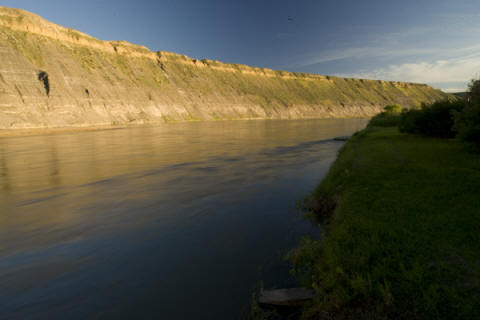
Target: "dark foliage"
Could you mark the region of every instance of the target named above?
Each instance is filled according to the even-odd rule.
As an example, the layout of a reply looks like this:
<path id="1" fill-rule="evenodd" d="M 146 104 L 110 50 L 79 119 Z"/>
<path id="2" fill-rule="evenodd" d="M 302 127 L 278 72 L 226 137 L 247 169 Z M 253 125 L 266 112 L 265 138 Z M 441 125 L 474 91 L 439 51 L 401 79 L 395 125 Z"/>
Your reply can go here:
<path id="1" fill-rule="evenodd" d="M 421 109 L 413 109 L 402 112 L 400 119 L 399 128 L 400 132 L 419 134 L 433 137 L 446 138 L 454 138 L 456 134 L 453 129 L 454 123 L 454 115 L 462 111 L 465 106 L 465 102 L 461 100 L 453 101 L 449 100 L 437 101 L 431 105 L 423 105 Z"/>
<path id="2" fill-rule="evenodd" d="M 326 227 L 329 223 L 337 206 L 339 202 L 338 196 L 333 193 L 325 191 L 321 189 L 317 189 L 314 193 L 303 201 L 301 208 L 305 211 L 310 212 L 313 216 L 314 220 L 322 224 Z"/>
<path id="3" fill-rule="evenodd" d="M 44 86 L 47 96 L 49 96 L 50 88 L 49 80 L 48 75 L 46 72 L 42 71 L 38 74 L 38 80 L 43 82 Z"/>
<path id="4" fill-rule="evenodd" d="M 467 104 L 462 112 L 457 112 L 455 116 L 455 124 L 454 129 L 457 133 L 460 140 L 471 144 L 475 146 L 480 151 L 480 80 L 473 80 L 470 85 L 470 89 L 468 93 Z"/>

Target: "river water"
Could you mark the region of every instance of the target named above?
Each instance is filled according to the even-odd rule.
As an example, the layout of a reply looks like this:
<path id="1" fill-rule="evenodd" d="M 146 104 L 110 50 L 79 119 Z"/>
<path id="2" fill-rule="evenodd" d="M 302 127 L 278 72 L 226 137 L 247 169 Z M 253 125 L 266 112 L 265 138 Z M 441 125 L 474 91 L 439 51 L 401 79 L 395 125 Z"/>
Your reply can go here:
<path id="1" fill-rule="evenodd" d="M 342 143 L 329 140 L 336 136 L 351 134 L 365 126 L 366 120 L 268 120 L 264 121 L 230 121 L 179 123 L 148 127 L 37 136 L 0 138 L 0 319 L 246 319 L 253 291 L 262 284 L 266 288 L 295 285 L 288 275 L 289 266 L 282 257 L 305 235 L 319 237 L 319 231 L 296 210 L 296 201 L 308 194 L 325 175 Z"/>

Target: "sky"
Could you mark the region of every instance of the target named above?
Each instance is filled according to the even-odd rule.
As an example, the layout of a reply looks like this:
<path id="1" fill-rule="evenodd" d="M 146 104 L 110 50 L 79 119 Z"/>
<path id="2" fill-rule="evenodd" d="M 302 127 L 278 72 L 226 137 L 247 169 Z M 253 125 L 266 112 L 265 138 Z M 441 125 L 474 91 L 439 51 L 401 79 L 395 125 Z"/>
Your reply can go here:
<path id="1" fill-rule="evenodd" d="M 426 83 L 446 91 L 465 91 L 470 80 L 480 76 L 480 1 L 476 0 L 337 0 L 333 1 L 313 0 L 144 0 L 0 0 L 0 5 L 28 10 L 37 14 L 52 22 L 81 31 L 103 40 L 124 40 L 145 46 L 155 51 L 171 51 L 199 59 L 208 58 L 230 63 L 237 63 L 283 70 L 349 77 Z"/>

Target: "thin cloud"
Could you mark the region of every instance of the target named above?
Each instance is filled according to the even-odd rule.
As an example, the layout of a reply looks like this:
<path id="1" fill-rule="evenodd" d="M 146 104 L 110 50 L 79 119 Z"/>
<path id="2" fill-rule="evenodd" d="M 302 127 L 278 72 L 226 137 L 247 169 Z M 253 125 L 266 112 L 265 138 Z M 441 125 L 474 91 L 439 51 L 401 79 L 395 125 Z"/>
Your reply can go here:
<path id="1" fill-rule="evenodd" d="M 476 55 L 480 50 L 480 45 L 474 45 L 461 48 L 441 48 L 437 47 L 427 48 L 405 48 L 401 49 L 397 47 L 352 47 L 323 54 L 304 60 L 296 65 L 296 67 L 306 67 L 321 63 L 349 59 L 361 59 L 385 57 L 393 58 L 414 56 L 447 57 L 446 59 L 453 56 L 464 55 Z"/>
<path id="2" fill-rule="evenodd" d="M 360 78 L 376 79 L 402 81 L 436 84 L 441 86 L 442 83 L 462 83 L 466 84 L 470 79 L 478 77 L 480 72 L 480 54 L 471 54 L 460 58 L 444 59 L 431 62 L 406 63 L 395 65 L 390 65 L 384 68 L 380 68 L 369 71 L 363 71 L 345 74 L 337 74 L 340 76 Z M 457 88 L 452 88 L 456 90 Z"/>
<path id="3" fill-rule="evenodd" d="M 357 43 L 337 43 L 337 49 L 331 50 L 324 50 L 306 55 L 290 67 L 307 67 L 322 63 L 350 59 L 363 59 L 383 57 L 398 57 L 416 55 L 426 55 L 434 53 L 436 49 L 428 48 L 412 47 L 401 43 L 408 42 L 408 38 L 435 31 L 429 27 L 414 27 L 395 32 L 382 32 L 377 26 L 356 26 L 347 30 L 341 32 L 357 33 L 359 29 L 365 29 L 369 31 L 362 36 L 362 40 L 359 39 Z M 361 42 L 361 46 L 357 45 Z"/>
<path id="4" fill-rule="evenodd" d="M 295 68 L 307 68 L 319 64 L 344 60 L 358 61 L 366 59 L 393 59 L 407 61 L 413 58 L 417 60 L 432 61 L 466 54 L 466 51 L 474 52 L 480 49 L 479 45 L 470 46 L 477 41 L 472 41 L 477 34 L 480 23 L 473 19 L 466 26 L 461 23 L 464 19 L 460 19 L 454 24 L 446 18 L 440 22 L 432 23 L 428 25 L 418 25 L 403 29 L 386 31 L 377 26 L 352 26 L 341 32 L 359 36 L 347 43 L 336 42 L 334 50 L 325 49 L 305 55 L 288 67 Z M 457 17 L 472 18 L 479 14 L 473 13 L 466 13 Z M 444 37 L 439 41 L 439 33 Z M 369 32 L 358 32 L 363 29 Z"/>
<path id="5" fill-rule="evenodd" d="M 442 88 L 442 91 L 449 93 L 464 92 L 466 89 L 466 87 L 461 87 L 463 88 Z"/>
<path id="6" fill-rule="evenodd" d="M 400 50 L 397 48 L 375 47 L 357 47 L 355 48 L 348 48 L 331 52 L 324 54 L 319 54 L 318 56 L 309 58 L 298 63 L 294 67 L 306 67 L 322 63 L 335 61 L 349 59 L 363 59 L 367 58 L 390 57 L 400 57 L 416 55 L 426 55 L 438 52 L 439 51 L 434 49 L 414 48 L 409 48 Z"/>
<path id="7" fill-rule="evenodd" d="M 478 32 L 479 22 L 474 19 L 478 13 L 467 14 L 448 19 L 442 17 L 426 25 L 418 26 L 387 32 L 377 27 L 368 27 L 369 33 L 360 33 L 355 29 L 350 30 L 352 35 L 360 35 L 356 37 L 350 37 L 350 42 L 344 43 L 337 42 L 328 44 L 331 48 L 335 45 L 335 49 L 326 49 L 305 55 L 287 68 L 292 69 L 322 69 L 330 63 L 335 63 L 342 68 L 341 73 L 333 73 L 340 76 L 425 83 L 450 91 L 464 90 L 471 78 L 479 78 L 480 68 L 480 44 L 474 40 Z M 469 25 L 465 26 L 463 20 L 471 21 Z M 454 21 L 456 23 L 445 23 Z"/>

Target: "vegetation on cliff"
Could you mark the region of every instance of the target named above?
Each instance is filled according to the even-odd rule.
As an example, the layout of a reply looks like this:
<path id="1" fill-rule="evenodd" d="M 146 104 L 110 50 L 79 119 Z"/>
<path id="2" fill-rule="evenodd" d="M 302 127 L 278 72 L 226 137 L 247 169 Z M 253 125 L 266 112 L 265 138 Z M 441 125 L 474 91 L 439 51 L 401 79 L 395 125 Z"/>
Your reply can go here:
<path id="1" fill-rule="evenodd" d="M 417 107 L 424 103 L 430 103 L 449 96 L 443 92 L 421 84 L 340 78 L 273 70 L 226 63 L 205 59 L 199 60 L 168 52 L 151 52 L 148 48 L 121 41 L 101 41 L 78 31 L 58 26 L 26 11 L 0 7 L 0 58 L 3 62 L 0 71 L 0 97 L 2 104 L 0 111 L 0 128 L 30 127 L 81 126 L 172 121 L 177 120 L 275 118 L 322 118 L 369 117 L 381 111 L 386 105 L 399 103 L 406 107 Z M 48 74 L 49 89 L 46 95 L 44 80 L 38 81 L 42 72 Z"/>

